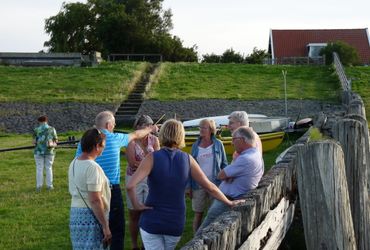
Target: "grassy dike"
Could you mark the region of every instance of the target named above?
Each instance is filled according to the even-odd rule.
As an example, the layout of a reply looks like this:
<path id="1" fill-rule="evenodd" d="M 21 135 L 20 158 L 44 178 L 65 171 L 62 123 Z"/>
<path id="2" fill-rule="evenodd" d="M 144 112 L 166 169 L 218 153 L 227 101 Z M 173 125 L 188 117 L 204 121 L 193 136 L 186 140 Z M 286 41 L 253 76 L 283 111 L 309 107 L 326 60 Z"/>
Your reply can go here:
<path id="1" fill-rule="evenodd" d="M 116 63 L 104 63 L 96 67 L 88 67 L 84 68 L 72 67 L 22 67 L 0 66 L 0 102 L 20 102 L 43 103 L 67 102 L 102 103 L 120 103 L 126 96 L 129 90 L 131 90 L 135 82 L 148 63 L 141 62 L 120 62 Z"/>
<path id="2" fill-rule="evenodd" d="M 366 114 L 368 122 L 370 121 L 370 67 L 362 67 L 356 66 L 358 67 L 354 67 L 346 68 L 346 74 L 349 79 L 351 79 L 352 85 L 352 90 L 357 93 L 360 94 L 364 102 L 366 111 Z"/>

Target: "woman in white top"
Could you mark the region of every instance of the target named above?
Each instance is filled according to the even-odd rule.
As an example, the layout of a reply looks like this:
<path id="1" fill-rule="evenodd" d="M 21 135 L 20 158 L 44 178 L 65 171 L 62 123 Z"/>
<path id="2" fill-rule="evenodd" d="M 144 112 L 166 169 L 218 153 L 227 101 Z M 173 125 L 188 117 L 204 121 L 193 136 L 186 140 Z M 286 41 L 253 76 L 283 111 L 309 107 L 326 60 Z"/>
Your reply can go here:
<path id="1" fill-rule="evenodd" d="M 81 139 L 82 154 L 71 162 L 69 169 L 69 191 L 72 197 L 70 215 L 70 233 L 73 249 L 102 249 L 109 245 L 112 237 L 108 220 L 110 201 L 111 195 L 108 180 L 100 166 L 95 161 L 96 157 L 101 154 L 105 146 L 105 135 L 95 128 L 85 132 Z"/>
<path id="2" fill-rule="evenodd" d="M 225 167 L 228 165 L 226 154 L 222 142 L 215 137 L 216 131 L 216 125 L 214 120 L 210 119 L 204 119 L 200 121 L 199 127 L 200 131 L 199 137 L 192 146 L 191 154 L 196 160 L 204 173 L 212 183 L 218 186 L 221 182 L 217 178 L 218 173 Z M 194 212 L 193 229 L 195 233 L 202 223 L 203 214 L 205 210 L 211 202 L 211 195 L 204 189 L 194 180 L 190 176 L 190 188 L 189 193 L 192 200 L 192 208 Z"/>

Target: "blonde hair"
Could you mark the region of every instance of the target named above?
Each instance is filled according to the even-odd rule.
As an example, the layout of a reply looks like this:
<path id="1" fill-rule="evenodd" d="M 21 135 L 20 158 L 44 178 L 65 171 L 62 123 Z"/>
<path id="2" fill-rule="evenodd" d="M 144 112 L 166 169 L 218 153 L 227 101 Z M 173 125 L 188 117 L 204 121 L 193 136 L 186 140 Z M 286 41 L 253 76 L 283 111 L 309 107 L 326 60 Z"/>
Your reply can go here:
<path id="1" fill-rule="evenodd" d="M 216 134 L 216 125 L 214 120 L 210 119 L 202 119 L 199 124 L 199 126 L 208 125 L 210 129 L 211 134 L 214 135 Z"/>
<path id="2" fill-rule="evenodd" d="M 159 138 L 160 142 L 163 146 L 170 147 L 182 148 L 185 147 L 185 131 L 182 123 L 181 122 L 174 119 L 169 119 L 162 125 L 160 130 L 159 133 Z"/>

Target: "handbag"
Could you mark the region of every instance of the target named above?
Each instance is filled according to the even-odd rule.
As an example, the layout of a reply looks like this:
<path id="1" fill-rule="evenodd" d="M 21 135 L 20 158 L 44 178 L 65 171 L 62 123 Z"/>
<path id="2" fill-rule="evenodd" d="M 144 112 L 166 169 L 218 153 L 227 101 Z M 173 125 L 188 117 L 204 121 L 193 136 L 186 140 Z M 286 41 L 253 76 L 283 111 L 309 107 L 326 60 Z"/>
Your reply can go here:
<path id="1" fill-rule="evenodd" d="M 53 140 L 48 140 L 47 143 L 47 147 L 49 148 L 53 148 L 57 147 L 57 142 Z"/>

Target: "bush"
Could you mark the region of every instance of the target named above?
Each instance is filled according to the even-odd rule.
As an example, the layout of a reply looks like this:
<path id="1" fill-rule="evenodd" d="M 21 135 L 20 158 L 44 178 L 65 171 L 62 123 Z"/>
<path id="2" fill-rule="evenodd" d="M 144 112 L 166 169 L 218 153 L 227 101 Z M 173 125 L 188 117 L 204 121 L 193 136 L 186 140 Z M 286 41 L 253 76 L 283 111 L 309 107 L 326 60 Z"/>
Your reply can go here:
<path id="1" fill-rule="evenodd" d="M 244 60 L 243 56 L 238 53 L 236 53 L 232 48 L 227 50 L 223 53 L 223 54 L 221 58 L 221 62 L 224 63 L 242 63 Z"/>
<path id="2" fill-rule="evenodd" d="M 255 47 L 254 46 L 253 53 L 249 55 L 245 58 L 245 62 L 249 64 L 263 64 L 264 59 L 269 57 L 269 54 L 265 51 L 267 50 L 259 50 Z"/>
<path id="3" fill-rule="evenodd" d="M 207 54 L 203 55 L 202 63 L 220 63 L 221 61 L 221 56 L 219 55 L 217 55 L 213 53 L 211 54 Z"/>
<path id="4" fill-rule="evenodd" d="M 339 53 L 338 54 L 342 64 L 345 66 L 354 65 L 358 65 L 360 61 L 358 53 L 356 49 L 348 44 L 344 42 L 340 41 L 335 41 L 337 42 L 329 42 L 326 47 L 320 50 L 320 56 L 325 56 L 326 64 L 328 65 L 333 63 L 333 52 Z"/>

